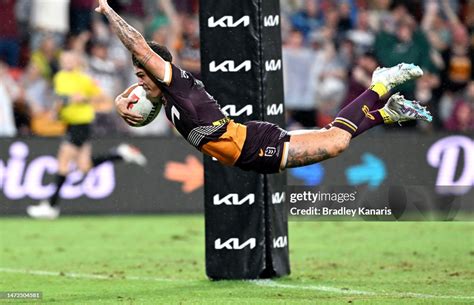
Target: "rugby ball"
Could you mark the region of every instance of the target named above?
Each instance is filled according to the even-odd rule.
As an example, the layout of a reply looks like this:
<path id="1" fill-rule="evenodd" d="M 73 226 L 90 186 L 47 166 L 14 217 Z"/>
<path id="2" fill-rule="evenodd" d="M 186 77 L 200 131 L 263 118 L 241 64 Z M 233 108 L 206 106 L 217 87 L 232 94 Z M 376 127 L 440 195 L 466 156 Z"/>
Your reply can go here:
<path id="1" fill-rule="evenodd" d="M 154 103 L 149 100 L 146 95 L 146 91 L 144 90 L 142 86 L 138 86 L 132 90 L 129 95 L 133 102 L 130 102 L 127 107 L 130 111 L 135 112 L 143 116 L 143 121 L 136 125 L 132 125 L 135 127 L 139 127 L 144 126 L 148 124 L 156 118 L 161 109 L 162 103 L 160 102 Z"/>

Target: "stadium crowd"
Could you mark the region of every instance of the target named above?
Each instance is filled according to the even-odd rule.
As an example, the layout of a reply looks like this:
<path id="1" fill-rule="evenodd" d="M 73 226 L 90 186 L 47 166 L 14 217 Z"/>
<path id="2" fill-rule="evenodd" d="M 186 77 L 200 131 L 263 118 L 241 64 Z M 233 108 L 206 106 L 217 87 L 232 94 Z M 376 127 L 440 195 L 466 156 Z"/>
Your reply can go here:
<path id="1" fill-rule="evenodd" d="M 428 106 L 434 117 L 434 123 L 412 125 L 424 133 L 435 130 L 474 131 L 474 0 L 424 0 L 403 1 L 389 0 L 281 0 L 281 20 L 283 44 L 283 61 L 288 129 L 320 127 L 332 121 L 339 109 L 370 86 L 371 75 L 377 66 L 392 66 L 402 62 L 414 63 L 421 66 L 425 72 L 424 77 L 398 88 L 406 98 L 415 99 Z M 60 72 L 66 69 L 75 70 L 74 79 L 92 79 L 101 92 L 90 99 L 96 111 L 96 118 L 93 128 L 95 136 L 123 134 L 144 135 L 173 135 L 172 130 L 163 113 L 151 124 L 142 128 L 130 128 L 116 115 L 113 105 L 115 96 L 135 81 L 130 57 L 102 17 L 94 12 L 97 0 L 0 0 L 0 18 L 3 22 L 0 32 L 0 136 L 56 136 L 64 133 L 64 127 L 57 115 L 57 101 L 61 99 L 60 90 L 65 81 Z M 111 5 L 148 39 L 169 46 L 177 64 L 199 77 L 200 67 L 198 0 L 111 0 Z"/>

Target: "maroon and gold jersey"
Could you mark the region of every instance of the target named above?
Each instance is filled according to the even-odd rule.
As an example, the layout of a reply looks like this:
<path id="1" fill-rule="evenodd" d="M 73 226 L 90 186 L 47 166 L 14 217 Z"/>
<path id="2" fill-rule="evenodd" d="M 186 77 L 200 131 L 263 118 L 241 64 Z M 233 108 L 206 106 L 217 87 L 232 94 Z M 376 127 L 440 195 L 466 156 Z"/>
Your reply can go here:
<path id="1" fill-rule="evenodd" d="M 160 87 L 163 93 L 164 106 L 167 117 L 186 140 L 204 153 L 215 158 L 225 165 L 234 165 L 245 170 L 251 170 L 263 173 L 277 173 L 285 166 L 290 137 L 286 131 L 273 124 L 262 122 L 253 121 L 242 124 L 236 123 L 225 116 L 217 102 L 212 96 L 205 91 L 203 83 L 195 78 L 192 74 L 177 67 L 170 63 L 166 63 L 165 75 Z"/>
<path id="2" fill-rule="evenodd" d="M 160 86 L 163 92 L 164 106 L 167 118 L 171 121 L 181 135 L 191 144 L 198 149 L 201 149 L 204 144 L 217 139 L 226 132 L 226 128 L 229 120 L 221 110 L 215 99 L 206 91 L 202 82 L 194 77 L 191 73 L 185 71 L 170 63 L 167 63 L 165 79 Z"/>

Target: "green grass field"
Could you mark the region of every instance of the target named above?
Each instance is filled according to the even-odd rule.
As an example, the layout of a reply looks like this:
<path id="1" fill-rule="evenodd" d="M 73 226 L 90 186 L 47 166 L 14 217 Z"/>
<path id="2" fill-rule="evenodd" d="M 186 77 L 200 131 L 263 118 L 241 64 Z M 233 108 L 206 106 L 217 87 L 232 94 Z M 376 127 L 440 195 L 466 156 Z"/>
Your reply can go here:
<path id="1" fill-rule="evenodd" d="M 205 275 L 204 262 L 204 225 L 202 216 L 138 216 L 134 217 L 64 217 L 52 222 L 33 221 L 25 218 L 0 218 L 0 291 L 39 291 L 43 293 L 43 300 L 0 300 L 10 304 L 242 304 L 474 304 L 474 223 L 460 222 L 290 222 L 290 249 L 292 268 L 291 276 L 274 280 L 254 281 L 208 281 Z"/>

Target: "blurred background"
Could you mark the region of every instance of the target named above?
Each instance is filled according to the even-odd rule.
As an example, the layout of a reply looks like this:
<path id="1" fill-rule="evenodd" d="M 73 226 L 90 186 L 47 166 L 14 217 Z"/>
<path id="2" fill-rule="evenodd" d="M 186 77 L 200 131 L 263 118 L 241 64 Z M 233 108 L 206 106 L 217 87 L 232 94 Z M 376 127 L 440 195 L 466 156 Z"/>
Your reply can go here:
<path id="1" fill-rule="evenodd" d="M 378 66 L 391 66 L 401 62 L 410 62 L 421 66 L 426 73 L 423 77 L 400 88 L 405 97 L 418 100 L 427 105 L 435 118 L 433 124 L 412 124 L 411 128 L 423 133 L 432 133 L 438 131 L 474 131 L 474 0 L 447 0 L 403 1 L 377 0 L 281 0 L 281 10 L 287 125 L 288 129 L 321 127 L 332 121 L 338 110 L 368 87 L 373 70 Z M 45 137 L 62 135 L 65 127 L 56 117 L 54 77 L 61 70 L 60 55 L 66 50 L 73 50 L 77 56 L 75 67 L 92 77 L 102 90 L 101 96 L 93 101 L 97 114 L 94 126 L 94 135 L 98 137 L 113 135 L 156 136 L 175 136 L 163 114 L 149 126 L 142 128 L 130 128 L 118 118 L 113 107 L 113 98 L 135 81 L 129 54 L 111 31 L 104 19 L 93 12 L 97 0 L 1 0 L 0 18 L 3 22 L 0 33 L 0 137 Z M 148 38 L 169 46 L 175 58 L 175 63 L 199 77 L 200 69 L 198 0 L 109 0 L 116 11 Z"/>
<path id="2" fill-rule="evenodd" d="M 400 185 L 418 187 L 425 196 L 416 191 L 406 191 L 414 196 L 403 200 L 418 206 L 424 201 L 435 209 L 447 206 L 445 195 L 466 195 L 462 201 L 472 209 L 474 170 L 474 14 L 474 0 L 429 0 L 421 1 L 359 0 L 282 0 L 280 25 L 282 29 L 284 86 L 287 129 L 318 128 L 330 123 L 341 108 L 370 86 L 372 72 L 379 66 L 391 66 L 404 62 L 421 65 L 425 76 L 397 88 L 406 98 L 418 100 L 434 114 L 434 123 L 409 122 L 402 128 L 396 124 L 372 129 L 368 135 L 357 139 L 343 158 L 288 171 L 288 184 L 313 186 L 333 184 L 368 187 L 368 197 L 380 188 L 385 199 L 392 193 L 382 188 Z M 0 0 L 0 104 L 0 189 L 0 212 L 23 214 L 25 206 L 37 200 L 48 198 L 54 190 L 54 185 L 50 183 L 57 168 L 55 153 L 66 128 L 58 116 L 62 80 L 60 71 L 71 69 L 83 77 L 92 78 L 100 90 L 90 100 L 96 111 L 93 133 L 94 152 L 105 151 L 125 140 L 139 147 L 150 160 L 146 169 L 106 164 L 87 174 L 86 178 L 70 176 L 60 195 L 69 201 L 65 212 L 193 212 L 202 211 L 202 203 L 204 178 L 201 154 L 187 145 L 168 122 L 163 112 L 148 126 L 137 128 L 128 127 L 117 115 L 114 108 L 114 98 L 135 81 L 130 55 L 113 33 L 103 16 L 95 13 L 96 0 Z M 167 45 L 171 49 L 176 64 L 200 77 L 199 0 L 110 0 L 112 7 L 148 39 Z M 129 185 L 140 185 L 129 192 Z"/>
<path id="3" fill-rule="evenodd" d="M 162 112 L 151 124 L 140 128 L 129 127 L 116 115 L 113 99 L 135 81 L 130 55 L 110 29 L 105 19 L 94 11 L 97 0 L 0 0 L 0 232 L 7 232 L 0 237 L 0 291 L 18 291 L 25 288 L 43 292 L 45 301 L 68 304 L 118 304 L 190 303 L 253 303 L 314 303 L 319 299 L 331 303 L 383 303 L 406 304 L 416 302 L 444 304 L 472 301 L 474 244 L 473 223 L 399 223 L 295 221 L 298 217 L 290 218 L 291 251 L 293 276 L 282 281 L 284 288 L 301 283 L 301 290 L 258 286 L 253 283 L 204 282 L 204 171 L 202 155 L 177 134 Z M 357 188 L 357 204 L 376 208 L 391 207 L 394 217 L 379 220 L 474 220 L 474 0 L 281 0 L 281 18 L 286 119 L 287 129 L 322 127 L 331 122 L 340 109 L 370 85 L 372 72 L 379 66 L 392 66 L 404 61 L 420 65 L 425 72 L 423 77 L 398 88 L 406 98 L 418 100 L 432 112 L 435 120 L 430 124 L 416 122 L 403 126 L 377 127 L 355 140 L 343 157 L 287 171 L 288 183 L 286 194 L 303 191 L 305 186 L 322 187 L 323 191 L 341 191 L 340 186 Z M 55 192 L 54 175 L 57 170 L 56 152 L 66 128 L 58 116 L 60 71 L 67 69 L 91 78 L 101 90 L 90 99 L 96 111 L 93 133 L 94 152 L 104 152 L 125 140 L 140 148 L 149 161 L 146 168 L 105 162 L 83 176 L 78 170 L 71 172 L 61 190 L 61 215 L 147 214 L 147 217 L 64 217 L 54 222 L 33 222 L 12 215 L 26 216 L 25 208 L 51 196 Z M 114 9 L 148 39 L 167 45 L 171 50 L 176 64 L 200 77 L 199 0 L 108 0 Z"/>

